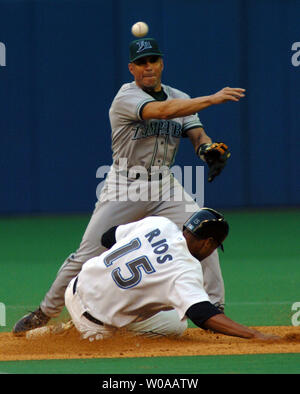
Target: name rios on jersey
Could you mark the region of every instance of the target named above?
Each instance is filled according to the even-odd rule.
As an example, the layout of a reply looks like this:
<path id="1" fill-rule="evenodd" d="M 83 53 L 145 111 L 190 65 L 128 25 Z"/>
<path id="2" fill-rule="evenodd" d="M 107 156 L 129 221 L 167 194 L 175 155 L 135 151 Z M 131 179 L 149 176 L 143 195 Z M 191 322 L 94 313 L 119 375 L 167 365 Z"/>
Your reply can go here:
<path id="1" fill-rule="evenodd" d="M 132 129 L 133 133 L 132 140 L 136 140 L 153 136 L 164 136 L 168 135 L 173 137 L 180 138 L 182 134 L 182 128 L 181 124 L 175 121 L 171 120 L 151 120 L 144 122 L 137 125 Z"/>
<path id="2" fill-rule="evenodd" d="M 145 237 L 153 248 L 153 252 L 158 255 L 162 255 L 164 256 L 159 256 L 157 257 L 157 261 L 160 265 L 161 264 L 169 260 L 173 260 L 173 258 L 171 254 L 165 254 L 167 255 L 163 254 L 168 251 L 169 247 L 169 246 L 166 239 L 155 240 L 155 241 L 156 242 L 152 243 L 153 239 L 160 235 L 161 231 L 157 228 L 145 235 Z"/>

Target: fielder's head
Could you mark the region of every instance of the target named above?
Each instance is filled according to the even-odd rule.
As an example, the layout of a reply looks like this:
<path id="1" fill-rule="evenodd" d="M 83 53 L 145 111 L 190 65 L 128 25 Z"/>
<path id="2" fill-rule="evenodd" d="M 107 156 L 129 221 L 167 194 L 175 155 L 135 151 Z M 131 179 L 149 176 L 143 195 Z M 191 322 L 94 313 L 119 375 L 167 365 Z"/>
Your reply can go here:
<path id="1" fill-rule="evenodd" d="M 130 63 L 135 62 L 139 59 L 140 59 L 146 56 L 155 56 L 162 57 L 163 55 L 159 48 L 157 41 L 153 38 L 141 38 L 131 42 L 129 48 Z"/>
<path id="2" fill-rule="evenodd" d="M 157 91 L 161 90 L 161 76 L 163 69 L 162 53 L 159 48 L 157 41 L 153 38 L 141 38 L 131 42 L 129 48 L 129 65 L 128 65 L 130 73 L 134 76 L 135 81 L 138 86 L 144 90 L 150 90 Z"/>
<path id="3" fill-rule="evenodd" d="M 222 214 L 210 208 L 202 208 L 191 216 L 183 225 L 183 233 L 186 239 L 190 251 L 193 256 L 201 260 L 207 257 L 219 246 L 224 252 L 223 243 L 229 232 L 229 225 Z"/>

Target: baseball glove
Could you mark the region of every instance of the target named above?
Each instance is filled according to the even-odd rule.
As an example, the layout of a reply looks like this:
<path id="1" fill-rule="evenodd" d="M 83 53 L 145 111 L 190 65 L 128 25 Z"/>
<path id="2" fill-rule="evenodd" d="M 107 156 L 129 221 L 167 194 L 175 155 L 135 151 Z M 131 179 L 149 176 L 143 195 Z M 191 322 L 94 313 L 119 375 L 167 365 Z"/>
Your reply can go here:
<path id="1" fill-rule="evenodd" d="M 227 160 L 231 155 L 228 149 L 227 145 L 221 142 L 217 142 L 210 144 L 207 143 L 203 144 L 199 146 L 197 153 L 200 158 L 206 162 L 209 168 L 208 179 L 209 182 L 212 182 L 215 177 L 221 173 L 226 164 Z"/>

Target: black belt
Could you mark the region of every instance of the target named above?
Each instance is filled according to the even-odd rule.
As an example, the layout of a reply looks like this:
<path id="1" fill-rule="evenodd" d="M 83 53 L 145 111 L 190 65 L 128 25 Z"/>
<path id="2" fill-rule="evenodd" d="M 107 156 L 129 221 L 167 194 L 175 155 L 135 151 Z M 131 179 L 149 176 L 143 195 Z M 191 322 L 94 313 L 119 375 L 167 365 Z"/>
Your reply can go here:
<path id="1" fill-rule="evenodd" d="M 99 325 L 103 325 L 103 323 L 99 320 L 95 318 L 86 311 L 86 312 L 82 313 L 84 314 L 82 315 L 90 321 L 94 323 Z M 73 287 L 73 294 L 77 293 L 76 292 L 77 284 L 78 280 L 78 276 L 77 276 L 74 282 Z"/>
<path id="2" fill-rule="evenodd" d="M 150 174 L 138 173 L 134 173 L 132 174 L 131 175 L 128 170 L 127 172 L 120 172 L 121 175 L 131 179 L 135 179 L 136 180 L 140 178 L 145 180 L 152 181 L 160 181 L 162 180 L 164 176 L 163 173 Z M 129 177 L 129 173 L 130 175 Z M 146 175 L 146 178 L 145 176 Z"/>

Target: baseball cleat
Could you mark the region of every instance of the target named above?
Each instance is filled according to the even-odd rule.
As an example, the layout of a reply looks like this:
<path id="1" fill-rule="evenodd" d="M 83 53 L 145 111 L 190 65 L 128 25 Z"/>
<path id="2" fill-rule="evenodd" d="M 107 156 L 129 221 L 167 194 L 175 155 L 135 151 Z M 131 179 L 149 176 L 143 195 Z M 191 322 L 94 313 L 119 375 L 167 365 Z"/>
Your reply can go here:
<path id="1" fill-rule="evenodd" d="M 44 326 L 47 324 L 50 319 L 51 318 L 44 314 L 40 308 L 38 308 L 38 309 L 22 317 L 15 325 L 12 330 L 13 334 L 21 334 L 27 331 Z"/>

